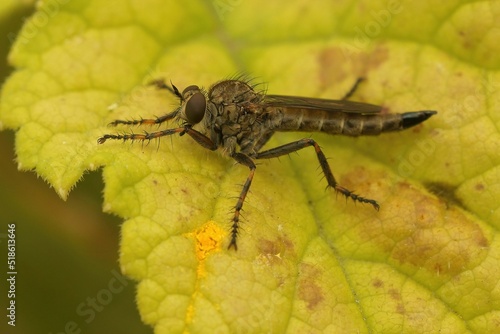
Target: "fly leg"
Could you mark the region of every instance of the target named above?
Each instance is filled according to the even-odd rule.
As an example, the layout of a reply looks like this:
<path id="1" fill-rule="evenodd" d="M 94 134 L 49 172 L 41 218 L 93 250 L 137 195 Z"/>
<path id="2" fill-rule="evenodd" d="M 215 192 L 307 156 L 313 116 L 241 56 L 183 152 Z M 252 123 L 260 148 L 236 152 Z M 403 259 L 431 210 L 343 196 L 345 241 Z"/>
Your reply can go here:
<path id="1" fill-rule="evenodd" d="M 359 85 L 363 80 L 364 82 L 364 78 L 360 78 L 362 77 L 358 78 L 352 87 L 344 96 L 341 100 L 346 100 L 350 98 L 354 93 L 357 89 Z"/>
<path id="2" fill-rule="evenodd" d="M 317 157 L 323 172 L 328 182 L 328 186 L 333 188 L 346 197 L 358 202 L 371 204 L 378 211 L 380 207 L 379 204 L 374 200 L 362 197 L 357 195 L 351 191 L 339 185 L 335 179 L 325 156 L 318 144 L 312 139 L 306 138 L 261 152 L 257 153 L 255 156 L 256 159 L 262 159 L 273 158 L 288 154 L 310 146 L 314 147 Z"/>
<path id="3" fill-rule="evenodd" d="M 231 240 L 228 249 L 233 248 L 237 251 L 237 238 L 239 227 L 239 218 L 242 207 L 247 194 L 251 185 L 253 179 L 256 166 L 252 159 L 246 155 L 238 152 L 231 155 L 234 160 L 250 169 L 250 174 L 249 174 L 241 192 L 238 199 L 235 209 L 234 215 L 232 220 L 231 233 Z"/>
<path id="4" fill-rule="evenodd" d="M 139 134 L 132 133 L 130 134 L 106 134 L 98 139 L 98 143 L 102 144 L 108 140 L 124 140 L 122 141 L 131 140 L 137 140 L 144 141 L 162 137 L 179 133 L 180 136 L 187 134 L 194 139 L 197 143 L 205 148 L 213 151 L 217 149 L 217 145 L 211 141 L 212 140 L 201 133 L 193 129 L 189 126 L 185 126 L 183 127 L 168 129 L 161 131 Z"/>
<path id="5" fill-rule="evenodd" d="M 257 152 L 265 145 L 274 134 L 274 131 L 270 131 L 266 133 L 262 135 L 262 136 L 256 143 L 253 149 Z"/>
<path id="6" fill-rule="evenodd" d="M 173 112 L 154 119 L 147 119 L 127 120 L 116 120 L 110 123 L 109 122 L 109 126 L 125 125 L 141 125 L 146 124 L 151 125 L 160 124 L 175 118 L 177 116 L 178 112 L 177 110 Z"/>
<path id="7" fill-rule="evenodd" d="M 152 125 L 160 125 L 160 124 L 175 118 L 178 114 L 180 110 L 175 110 L 175 111 L 165 115 L 151 119 L 125 120 L 115 120 L 108 125 L 112 126 L 116 126 L 121 124 L 124 125 L 141 125 L 145 124 Z M 177 88 L 171 83 L 172 87 L 168 87 L 162 78 L 157 80 L 153 80 L 148 84 L 154 86 L 159 89 L 165 89 L 177 97 L 182 101 L 183 99 L 181 94 Z"/>

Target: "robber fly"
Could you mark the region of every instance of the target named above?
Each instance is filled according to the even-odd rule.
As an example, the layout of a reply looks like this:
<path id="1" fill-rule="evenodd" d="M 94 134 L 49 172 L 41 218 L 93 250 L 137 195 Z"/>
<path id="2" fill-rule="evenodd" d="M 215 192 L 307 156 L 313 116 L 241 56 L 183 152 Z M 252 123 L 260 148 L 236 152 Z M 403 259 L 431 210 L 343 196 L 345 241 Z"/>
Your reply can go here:
<path id="1" fill-rule="evenodd" d="M 306 138 L 263 151 L 261 149 L 276 131 L 314 131 L 351 136 L 370 135 L 377 135 L 384 132 L 404 130 L 423 122 L 437 112 L 429 110 L 417 111 L 398 114 L 382 114 L 380 106 L 364 103 L 348 101 L 344 99 L 338 100 L 276 95 L 267 95 L 245 80 L 232 79 L 221 81 L 211 86 L 208 92 L 195 85 L 187 86 L 182 93 L 173 85 L 169 87 L 161 80 L 151 82 L 159 88 L 168 90 L 179 98 L 180 106 L 172 112 L 154 119 L 127 120 L 115 120 L 109 125 L 148 125 L 160 124 L 173 119 L 179 123 L 179 127 L 154 132 L 122 134 L 105 134 L 97 140 L 100 145 L 109 140 L 138 140 L 145 141 L 175 134 L 188 135 L 204 148 L 214 151 L 220 148 L 237 162 L 249 168 L 250 172 L 244 184 L 234 209 L 231 230 L 231 238 L 228 248 L 237 249 L 237 239 L 239 228 L 240 212 L 252 182 L 256 168 L 254 160 L 274 158 L 288 154 L 310 146 L 314 149 L 329 186 L 346 197 L 358 202 L 371 204 L 378 211 L 380 206 L 375 200 L 362 197 L 339 185 L 334 177 L 326 158 L 319 145 L 312 138 Z M 346 97 L 354 92 L 355 86 Z M 198 124 L 197 130 L 193 127 Z"/>

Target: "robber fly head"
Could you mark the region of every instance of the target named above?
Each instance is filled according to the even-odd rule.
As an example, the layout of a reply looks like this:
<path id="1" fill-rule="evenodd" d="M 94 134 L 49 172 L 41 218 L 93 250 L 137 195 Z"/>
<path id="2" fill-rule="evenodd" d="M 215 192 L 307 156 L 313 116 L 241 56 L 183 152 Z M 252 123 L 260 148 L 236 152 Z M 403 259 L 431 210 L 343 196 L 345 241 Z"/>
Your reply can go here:
<path id="1" fill-rule="evenodd" d="M 191 85 L 184 89 L 180 97 L 182 102 L 180 113 L 180 118 L 184 119 L 188 124 L 193 125 L 199 123 L 203 118 L 205 114 L 207 105 L 206 101 L 206 97 L 199 87 L 195 85 Z"/>

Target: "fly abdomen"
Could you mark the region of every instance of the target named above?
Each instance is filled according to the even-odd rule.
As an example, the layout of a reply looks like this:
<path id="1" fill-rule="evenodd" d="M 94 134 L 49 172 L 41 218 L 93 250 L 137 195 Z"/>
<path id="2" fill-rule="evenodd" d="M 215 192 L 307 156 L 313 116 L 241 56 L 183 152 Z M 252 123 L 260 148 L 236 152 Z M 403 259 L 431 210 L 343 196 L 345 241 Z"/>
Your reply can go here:
<path id="1" fill-rule="evenodd" d="M 338 134 L 350 136 L 371 135 L 377 135 L 384 132 L 399 131 L 416 125 L 424 121 L 436 113 L 435 111 L 423 111 L 409 112 L 398 114 L 365 114 L 350 112 L 317 110 L 313 109 L 297 108 L 287 108 L 283 111 L 283 116 L 281 124 L 277 130 L 280 131 L 298 131 L 313 132 L 318 131 L 330 134 Z"/>

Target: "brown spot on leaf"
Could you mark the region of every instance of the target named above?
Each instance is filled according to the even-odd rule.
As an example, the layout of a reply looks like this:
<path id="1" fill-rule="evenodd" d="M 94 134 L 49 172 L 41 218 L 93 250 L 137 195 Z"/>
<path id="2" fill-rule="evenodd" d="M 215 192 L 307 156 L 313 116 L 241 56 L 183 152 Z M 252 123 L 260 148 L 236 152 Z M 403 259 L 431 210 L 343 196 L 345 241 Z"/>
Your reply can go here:
<path id="1" fill-rule="evenodd" d="M 281 263 L 281 258 L 295 259 L 296 255 L 293 242 L 286 236 L 280 235 L 274 240 L 260 239 L 258 245 L 259 252 L 264 256 L 270 259 L 274 259 L 269 262 L 270 265 Z"/>
<path id="2" fill-rule="evenodd" d="M 369 71 L 378 67 L 388 59 L 388 49 L 380 44 L 373 52 L 369 54 L 365 52 L 357 51 L 354 53 L 352 49 L 344 47 L 338 47 L 326 48 L 319 53 L 317 59 L 319 66 L 319 81 L 321 90 L 337 85 L 348 77 L 354 75 L 359 78 L 366 78 Z"/>
<path id="3" fill-rule="evenodd" d="M 391 290 L 390 288 L 388 292 L 391 299 L 397 300 L 401 300 L 401 295 L 399 291 L 393 288 Z"/>
<path id="4" fill-rule="evenodd" d="M 382 182 L 379 189 L 379 198 L 385 199 L 381 204 L 380 212 L 372 218 L 368 218 L 356 226 L 361 243 L 370 242 L 375 244 L 393 259 L 402 264 L 410 264 L 419 269 L 424 269 L 438 276 L 443 275 L 452 277 L 477 266 L 487 256 L 489 243 L 481 228 L 472 217 L 456 206 L 447 207 L 441 200 L 422 191 L 405 182 L 391 187 Z"/>
<path id="5" fill-rule="evenodd" d="M 478 36 L 472 33 L 469 33 L 462 30 L 461 29 L 458 33 L 461 39 L 461 43 L 464 49 L 471 49 L 475 48 L 478 43 Z"/>
<path id="6" fill-rule="evenodd" d="M 298 293 L 298 297 L 302 300 L 307 304 L 307 308 L 312 311 L 317 308 L 320 303 L 324 300 L 324 295 L 322 289 L 318 283 L 318 279 L 322 276 L 323 272 L 322 270 L 318 269 L 318 267 L 311 264 L 305 263 L 301 263 L 299 267 Z"/>
<path id="7" fill-rule="evenodd" d="M 254 263 L 264 267 L 264 270 L 270 273 L 275 278 L 277 286 L 281 286 L 290 280 L 290 266 L 298 262 L 293 243 L 286 235 L 281 235 L 274 240 L 260 239 L 257 245 L 259 252 Z"/>
<path id="8" fill-rule="evenodd" d="M 372 285 L 376 288 L 383 288 L 384 286 L 384 282 L 382 280 L 378 279 L 374 279 L 372 282 Z"/>
<path id="9" fill-rule="evenodd" d="M 483 191 L 485 188 L 484 184 L 480 183 L 478 183 L 477 185 L 476 183 L 475 189 L 478 191 Z"/>
<path id="10" fill-rule="evenodd" d="M 348 189 L 356 189 L 355 193 L 364 197 L 371 198 L 368 195 L 368 188 L 372 183 L 376 183 L 381 176 L 376 174 L 375 178 L 373 173 L 364 167 L 357 165 L 359 166 L 354 166 L 346 173 L 341 176 L 339 183 L 344 187 Z"/>

